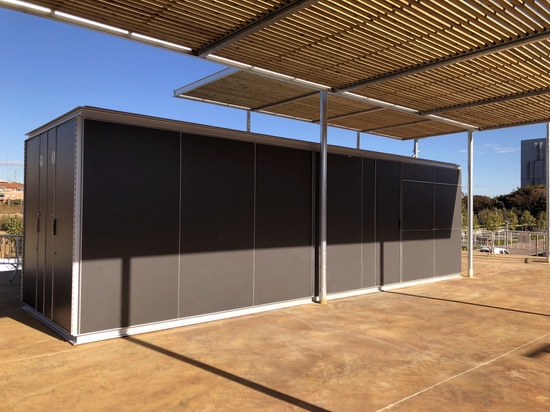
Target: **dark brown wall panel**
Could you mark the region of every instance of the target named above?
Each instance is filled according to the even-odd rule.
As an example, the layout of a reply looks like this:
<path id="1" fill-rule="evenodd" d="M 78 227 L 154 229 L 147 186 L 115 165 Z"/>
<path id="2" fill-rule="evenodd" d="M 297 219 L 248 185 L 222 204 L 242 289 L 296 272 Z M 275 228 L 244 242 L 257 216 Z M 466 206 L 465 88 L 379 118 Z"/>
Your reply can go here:
<path id="1" fill-rule="evenodd" d="M 25 143 L 25 190 L 24 237 L 25 239 L 24 246 L 22 298 L 24 303 L 35 309 L 36 309 L 37 278 L 37 273 L 40 269 L 42 265 L 38 260 L 38 240 L 37 221 L 40 208 L 40 169 L 39 165 L 40 153 L 40 144 L 41 136 L 37 136 L 29 139 Z"/>
<path id="2" fill-rule="evenodd" d="M 253 301 L 254 197 L 254 143 L 227 140 L 200 136 L 184 135 L 182 139 L 182 153 L 181 238 L 180 316 L 189 316 L 251 306 Z"/>
<path id="3" fill-rule="evenodd" d="M 401 252 L 400 254 L 401 244 L 400 236 L 401 230 L 400 214 L 401 208 L 401 163 L 396 161 L 384 160 L 376 159 L 376 214 L 377 276 L 380 285 L 397 283 L 401 280 L 400 270 Z"/>
<path id="4" fill-rule="evenodd" d="M 460 215 L 461 211 L 460 204 L 460 197 L 461 193 L 459 187 L 451 185 L 442 185 L 440 184 L 435 186 L 435 227 L 438 229 L 449 229 L 459 227 L 461 226 L 460 221 Z M 457 197 L 459 201 L 457 205 Z"/>
<path id="5" fill-rule="evenodd" d="M 403 230 L 431 230 L 434 226 L 434 184 L 414 181 L 403 181 Z"/>
<path id="6" fill-rule="evenodd" d="M 455 185 L 460 185 L 460 169 L 453 168 L 439 167 L 435 167 L 434 174 L 435 178 L 435 182 L 448 184 Z"/>
<path id="7" fill-rule="evenodd" d="M 361 205 L 362 177 L 362 159 L 358 157 L 352 157 L 340 155 L 328 155 L 327 208 L 327 291 L 331 293 L 362 288 L 361 269 L 362 214 Z"/>
<path id="8" fill-rule="evenodd" d="M 40 138 L 40 169 L 39 178 L 40 182 L 39 195 L 39 206 L 40 218 L 38 222 L 38 260 L 39 264 L 37 273 L 36 292 L 36 310 L 44 315 L 44 305 L 45 283 L 47 267 L 46 262 L 47 252 L 46 248 L 47 244 L 47 228 L 48 212 L 47 208 L 48 184 L 48 133 L 43 133 Z"/>
<path id="9" fill-rule="evenodd" d="M 312 296 L 313 250 L 313 242 L 312 229 L 313 225 L 312 152 L 280 147 L 262 145 L 258 144 L 256 148 L 256 158 L 255 263 L 254 304 L 262 304 Z"/>
<path id="10" fill-rule="evenodd" d="M 44 160 L 44 167 L 47 167 L 47 180 L 45 224 L 45 261 L 44 284 L 44 309 L 43 314 L 50 319 L 52 318 L 53 295 L 53 280 L 55 268 L 55 235 L 53 237 L 55 212 L 55 203 L 56 175 L 55 171 L 57 158 L 56 153 L 57 129 L 55 128 L 48 131 L 47 144 L 47 156 Z"/>
<path id="11" fill-rule="evenodd" d="M 177 267 L 179 238 L 180 152 L 179 133 L 126 125 L 86 120 L 84 131 L 82 244 L 81 333 L 174 318 L 178 315 L 178 274 Z"/>
<path id="12" fill-rule="evenodd" d="M 405 162 L 403 165 L 403 179 L 406 180 L 432 182 L 434 181 L 434 167 L 420 164 L 410 163 Z"/>
<path id="13" fill-rule="evenodd" d="M 363 217 L 362 221 L 363 229 L 362 236 L 363 258 L 363 273 L 362 277 L 363 281 L 363 287 L 370 287 L 378 285 L 376 274 L 375 220 L 375 160 L 365 158 L 363 161 L 363 188 L 362 209 Z"/>
<path id="14" fill-rule="evenodd" d="M 55 161 L 55 215 L 56 223 L 54 240 L 55 244 L 55 256 L 54 263 L 55 267 L 53 287 L 52 318 L 55 322 L 70 331 L 72 296 L 73 230 L 74 193 L 75 151 L 75 121 L 73 120 L 62 125 L 57 128 L 57 137 Z"/>

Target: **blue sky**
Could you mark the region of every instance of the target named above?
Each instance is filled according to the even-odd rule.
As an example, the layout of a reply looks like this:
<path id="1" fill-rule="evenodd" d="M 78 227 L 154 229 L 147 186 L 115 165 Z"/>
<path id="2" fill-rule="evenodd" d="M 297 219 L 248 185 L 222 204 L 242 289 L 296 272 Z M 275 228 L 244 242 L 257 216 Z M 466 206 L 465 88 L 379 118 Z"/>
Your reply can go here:
<path id="1" fill-rule="evenodd" d="M 26 133 L 78 106 L 85 105 L 243 130 L 247 127 L 245 111 L 173 98 L 173 90 L 220 70 L 223 66 L 152 46 L 59 22 L 0 8 L 0 179 L 23 182 L 24 141 Z M 492 196 L 510 193 L 520 186 L 520 140 L 546 137 L 546 125 L 540 124 L 529 126 L 474 133 L 474 194 Z M 420 157 L 460 164 L 463 171 L 463 192 L 467 192 L 467 133 L 422 139 L 419 144 Z M 319 142 L 319 126 L 312 124 L 252 113 L 252 131 Z M 362 149 L 412 156 L 413 141 L 402 142 L 397 140 L 361 134 Z M 329 143 L 354 147 L 356 143 L 356 132 L 329 128 Z"/>

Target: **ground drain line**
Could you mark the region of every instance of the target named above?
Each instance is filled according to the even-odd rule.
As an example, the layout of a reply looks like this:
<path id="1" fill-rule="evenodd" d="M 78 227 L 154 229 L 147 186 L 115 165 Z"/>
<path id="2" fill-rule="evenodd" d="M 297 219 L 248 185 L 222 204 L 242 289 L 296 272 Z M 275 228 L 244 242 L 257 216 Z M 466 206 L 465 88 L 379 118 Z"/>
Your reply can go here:
<path id="1" fill-rule="evenodd" d="M 531 341 L 517 347 L 509 351 L 494 358 L 462 372 L 448 378 L 444 380 L 426 388 L 408 396 L 383 408 L 378 410 L 377 412 L 387 410 L 393 407 L 414 397 L 432 389 L 456 378 L 466 374 L 475 370 L 481 367 L 485 366 L 494 362 L 501 358 L 506 356 L 527 346 L 533 343 L 550 336 L 550 332 Z"/>

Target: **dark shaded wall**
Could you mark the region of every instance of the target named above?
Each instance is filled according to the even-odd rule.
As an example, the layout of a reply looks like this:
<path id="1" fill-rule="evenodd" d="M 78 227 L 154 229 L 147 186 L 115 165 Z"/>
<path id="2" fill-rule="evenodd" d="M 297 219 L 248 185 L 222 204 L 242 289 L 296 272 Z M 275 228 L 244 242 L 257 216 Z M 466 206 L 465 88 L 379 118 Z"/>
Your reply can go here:
<path id="1" fill-rule="evenodd" d="M 85 126 L 83 171 L 81 333 L 174 319 L 312 296 L 313 247 L 312 152 L 245 142 L 87 120 Z"/>
<path id="2" fill-rule="evenodd" d="M 81 179 L 81 210 L 75 210 L 81 236 L 73 239 L 76 122 L 72 121 L 26 141 L 26 197 L 24 302 L 70 331 L 72 305 L 78 305 L 78 335 L 311 297 L 317 285 L 318 151 L 197 135 L 153 128 L 85 119 L 82 128 Z M 389 156 L 328 154 L 327 288 L 329 293 L 343 292 L 460 272 L 460 169 Z M 72 302 L 72 256 L 80 256 L 79 302 Z M 56 164 L 39 167 L 39 158 L 51 157 L 52 151 L 58 151 Z"/>
<path id="3" fill-rule="evenodd" d="M 327 291 L 331 293 L 460 273 L 460 169 L 382 159 L 365 158 L 331 153 L 328 157 L 327 254 Z"/>
<path id="4" fill-rule="evenodd" d="M 67 330 L 70 330 L 72 301 L 73 228 L 74 195 L 74 175 L 76 122 L 72 120 L 26 141 L 25 146 L 25 217 L 24 232 L 25 239 L 24 259 L 23 302 Z"/>

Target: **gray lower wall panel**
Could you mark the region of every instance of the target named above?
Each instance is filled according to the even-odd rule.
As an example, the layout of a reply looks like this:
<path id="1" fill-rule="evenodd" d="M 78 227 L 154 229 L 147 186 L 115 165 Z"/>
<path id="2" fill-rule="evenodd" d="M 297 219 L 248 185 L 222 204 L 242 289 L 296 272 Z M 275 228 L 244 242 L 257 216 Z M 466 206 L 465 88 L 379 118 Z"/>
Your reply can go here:
<path id="1" fill-rule="evenodd" d="M 312 286 L 314 253 L 313 244 L 313 152 L 288 148 L 258 145 L 256 147 L 255 216 L 255 254 L 254 277 L 254 304 L 263 304 L 313 296 Z"/>
<path id="2" fill-rule="evenodd" d="M 254 232 L 254 143 L 219 139 L 202 136 L 184 135 L 182 139 L 181 165 L 181 269 L 179 291 L 179 316 L 183 317 L 253 306 Z"/>
<path id="3" fill-rule="evenodd" d="M 376 255 L 377 259 L 376 266 L 378 283 L 382 285 L 397 283 L 401 281 L 401 171 L 401 162 L 376 159 L 376 197 L 375 201 L 376 207 Z"/>
<path id="4" fill-rule="evenodd" d="M 132 257 L 129 262 L 129 282 L 122 282 L 127 288 L 121 296 L 124 302 L 128 302 L 127 316 L 129 325 L 137 325 L 177 318 L 177 293 L 173 290 L 177 287 L 179 270 L 179 255 L 142 256 Z M 151 302 L 156 306 L 151 307 Z"/>
<path id="5" fill-rule="evenodd" d="M 328 195 L 327 208 L 327 290 L 330 293 L 359 289 L 362 287 L 361 259 L 362 255 L 362 232 L 362 159 L 358 157 L 353 157 L 338 155 L 328 155 L 328 174 L 327 191 Z"/>
<path id="6" fill-rule="evenodd" d="M 84 260 L 81 264 L 81 280 L 80 287 L 82 291 L 80 301 L 80 305 L 79 334 L 119 328 L 128 323 L 128 291 L 123 289 L 129 284 L 128 264 L 123 262 L 122 258 L 112 258 L 108 259 Z"/>
<path id="7" fill-rule="evenodd" d="M 178 270 L 177 261 L 179 242 L 180 156 L 180 133 L 134 126 L 86 120 L 84 127 L 82 218 L 82 251 L 80 325 L 80 333 L 106 330 L 155 321 L 178 318 Z"/>
<path id="8" fill-rule="evenodd" d="M 460 274 L 461 270 L 461 254 L 456 250 L 460 251 L 461 239 L 461 228 L 454 228 L 456 229 L 444 230 L 435 230 L 435 275 L 440 276 L 456 274 Z"/>
<path id="9" fill-rule="evenodd" d="M 402 281 L 410 281 L 433 277 L 434 275 L 434 230 L 426 230 L 422 231 L 403 231 L 402 261 Z"/>
<path id="10" fill-rule="evenodd" d="M 375 233 L 375 160 L 368 158 L 363 158 L 363 180 L 362 209 L 362 288 L 377 286 L 379 282 L 376 275 L 376 268 L 377 258 L 376 254 Z"/>
<path id="11" fill-rule="evenodd" d="M 254 304 L 257 305 L 308 297 L 313 296 L 312 274 L 313 268 L 312 264 L 313 252 L 311 246 L 293 246 L 295 247 L 269 249 L 265 248 L 256 250 L 255 255 L 255 270 L 256 274 L 254 282 Z"/>
<path id="12" fill-rule="evenodd" d="M 214 251 L 202 253 L 187 253 L 181 256 L 180 307 L 180 317 L 184 317 L 212 313 L 253 306 L 253 250 L 245 250 Z"/>

